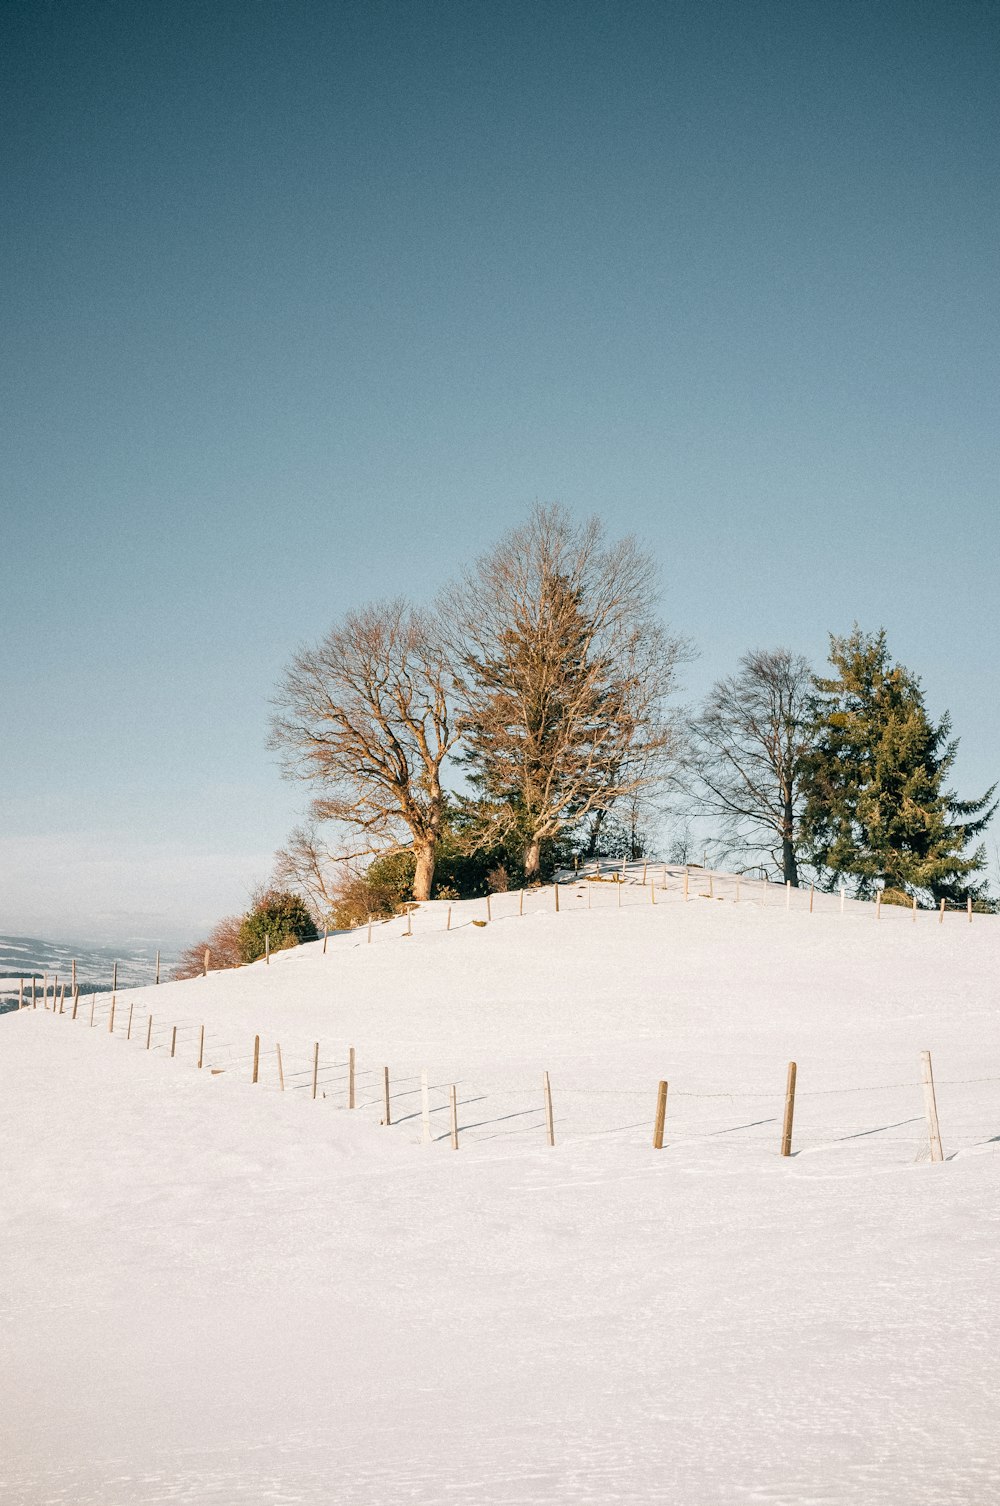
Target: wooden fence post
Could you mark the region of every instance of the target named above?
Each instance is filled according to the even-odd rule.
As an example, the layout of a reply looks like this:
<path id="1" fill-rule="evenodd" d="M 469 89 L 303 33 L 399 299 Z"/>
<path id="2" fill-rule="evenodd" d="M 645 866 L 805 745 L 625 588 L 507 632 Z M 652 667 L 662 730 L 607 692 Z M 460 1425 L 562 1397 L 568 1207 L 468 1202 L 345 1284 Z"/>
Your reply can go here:
<path id="1" fill-rule="evenodd" d="M 170 1054 L 172 1059 L 175 1057 L 176 1047 L 177 1026 L 174 1025 L 172 1029 L 171 1048 Z"/>
<path id="2" fill-rule="evenodd" d="M 421 1072 L 421 1108 L 422 1130 L 422 1144 L 428 1146 L 431 1142 L 431 1135 L 428 1076 L 426 1069 Z"/>
<path id="3" fill-rule="evenodd" d="M 198 1061 L 197 1063 L 198 1069 L 202 1069 L 204 1061 L 204 1050 L 205 1028 L 203 1023 L 200 1028 Z"/>
<path id="4" fill-rule="evenodd" d="M 114 1024 L 116 1004 L 116 997 L 113 991 L 111 999 L 111 1005 L 109 1019 L 108 1033 L 113 1033 L 114 1028 Z"/>
<path id="5" fill-rule="evenodd" d="M 709 873 L 708 880 L 709 878 L 709 886 L 708 893 L 710 899 L 714 899 L 714 877 L 712 873 Z"/>
<path id="6" fill-rule="evenodd" d="M 160 981 L 160 952 L 158 948 L 156 953 L 155 974 L 155 985 L 159 985 Z"/>
<path id="7" fill-rule="evenodd" d="M 146 1051 L 150 1050 L 151 1044 L 151 1037 L 153 1022 L 153 1018 L 151 1013 L 148 1018 L 146 1045 Z"/>
<path id="8" fill-rule="evenodd" d="M 809 913 L 813 913 L 814 907 L 814 901 L 815 885 L 811 883 L 810 888 Z"/>
<path id="9" fill-rule="evenodd" d="M 519 893 L 519 916 L 523 916 L 524 890 L 522 886 Z"/>
<path id="10" fill-rule="evenodd" d="M 113 964 L 113 969 L 112 992 L 114 994 L 117 988 L 117 969 L 118 963 L 116 959 Z"/>
<path id="11" fill-rule="evenodd" d="M 348 1094 L 348 1108 L 352 1110 L 356 1107 L 356 1091 L 355 1087 L 356 1079 L 356 1064 L 355 1049 L 352 1045 L 349 1049 Z"/>
<path id="12" fill-rule="evenodd" d="M 407 927 L 406 934 L 408 937 L 412 935 L 412 909 L 408 907 L 406 912 L 407 920 Z"/>
<path id="13" fill-rule="evenodd" d="M 930 1052 L 926 1050 L 921 1052 L 922 1077 L 925 1109 L 928 1125 L 930 1148 L 930 1157 L 932 1162 L 942 1162 L 944 1159 L 939 1126 L 931 1058 Z"/>
<path id="14" fill-rule="evenodd" d="M 658 1085 L 656 1112 L 654 1124 L 653 1148 L 658 1150 L 663 1148 L 663 1143 L 668 1085 L 667 1081 L 661 1080 Z"/>
<path id="15" fill-rule="evenodd" d="M 880 920 L 882 896 L 882 891 L 881 889 L 877 892 L 876 903 L 876 919 Z"/>
<path id="16" fill-rule="evenodd" d="M 545 1105 L 546 1124 L 548 1137 L 548 1142 L 551 1147 L 555 1146 L 554 1131 L 554 1124 L 550 1080 L 548 1071 L 544 1071 L 543 1076 L 543 1086 Z"/>
<path id="17" fill-rule="evenodd" d="M 65 982 L 63 982 L 60 987 L 59 1010 L 60 1015 L 64 1013 L 65 999 Z"/>
<path id="18" fill-rule="evenodd" d="M 328 929 L 325 925 L 323 936 L 323 954 L 325 955 L 327 951 Z"/>
<path id="19" fill-rule="evenodd" d="M 387 1126 L 391 1126 L 390 1087 L 389 1070 L 388 1066 L 384 1066 L 383 1071 L 384 1118 L 383 1123 Z"/>
<path id="20" fill-rule="evenodd" d="M 917 916 L 917 900 L 915 894 L 912 898 L 912 920 L 915 924 Z"/>
<path id="21" fill-rule="evenodd" d="M 685 865 L 684 873 L 683 894 L 684 901 L 687 902 L 689 897 L 689 871 L 687 865 Z"/>
<path id="22" fill-rule="evenodd" d="M 318 1088 L 319 1043 L 317 1041 L 314 1045 L 312 1080 L 312 1098 L 316 1101 Z"/>
<path id="23" fill-rule="evenodd" d="M 94 1014 L 97 994 L 96 991 L 91 996 L 91 1003 L 89 1019 L 89 1026 L 94 1027 Z"/>
<path id="24" fill-rule="evenodd" d="M 276 1051 L 280 1090 L 284 1092 L 285 1088 L 282 1057 L 280 1043 L 276 1043 Z"/>
<path id="25" fill-rule="evenodd" d="M 973 902 L 971 896 L 967 900 L 967 907 L 968 921 L 971 925 L 973 916 Z"/>
<path id="26" fill-rule="evenodd" d="M 643 887 L 645 886 L 646 882 L 647 867 L 647 863 L 644 861 L 643 869 L 642 874 L 642 878 L 641 882 Z"/>
<path id="27" fill-rule="evenodd" d="M 450 1089 L 451 1133 L 451 1145 L 452 1149 L 457 1151 L 459 1148 L 456 1086 L 452 1085 Z"/>
<path id="28" fill-rule="evenodd" d="M 252 1083 L 255 1084 L 258 1082 L 259 1074 L 260 1039 L 259 1034 L 254 1037 Z"/>
<path id="29" fill-rule="evenodd" d="M 651 898 L 651 902 L 654 907 L 656 903 L 655 893 L 656 895 L 656 888 L 655 882 L 650 885 Z"/>
<path id="30" fill-rule="evenodd" d="M 620 880 L 616 883 L 617 895 L 617 907 L 619 910 L 622 906 L 622 892 L 625 884 Z"/>
<path id="31" fill-rule="evenodd" d="M 796 1082 L 796 1062 L 790 1062 L 788 1066 L 784 1115 L 781 1149 L 781 1156 L 786 1157 L 791 1155 L 795 1092 Z"/>
<path id="32" fill-rule="evenodd" d="M 34 975 L 31 976 L 31 1009 L 37 1009 L 36 986 L 36 980 Z"/>
<path id="33" fill-rule="evenodd" d="M 207 977 L 210 963 L 210 948 L 206 948 L 204 955 L 203 970 L 203 976 Z"/>
<path id="34" fill-rule="evenodd" d="M 450 932 L 451 924 L 452 907 L 449 903 L 447 911 L 446 931 Z"/>
<path id="35" fill-rule="evenodd" d="M 73 1005 L 71 1017 L 74 1021 L 77 1017 L 78 1006 L 79 1000 L 79 987 L 78 985 L 74 987 L 73 1001 Z"/>
<path id="36" fill-rule="evenodd" d="M 945 900 L 943 897 L 940 902 L 939 913 L 939 923 L 943 924 L 945 909 Z"/>
<path id="37" fill-rule="evenodd" d="M 487 894 L 486 899 L 487 920 L 491 921 L 492 917 L 491 912 L 491 898 L 489 894 Z"/>
<path id="38" fill-rule="evenodd" d="M 269 933 L 265 933 L 265 959 L 266 965 L 269 965 L 270 949 L 270 940 Z"/>
<path id="39" fill-rule="evenodd" d="M 559 913 L 560 906 L 559 901 L 559 888 L 558 881 L 555 881 L 554 886 L 555 908 L 555 913 Z"/>
<path id="40" fill-rule="evenodd" d="M 77 965 L 76 960 L 74 957 L 71 962 L 71 991 L 76 988 L 77 978 Z"/>
<path id="41" fill-rule="evenodd" d="M 48 976 L 47 972 L 43 972 L 42 989 L 43 1008 L 47 1010 L 48 1008 Z"/>
<path id="42" fill-rule="evenodd" d="M 21 977 L 19 984 L 19 997 L 18 1006 L 19 1012 L 24 1006 L 24 981 Z"/>
<path id="43" fill-rule="evenodd" d="M 791 894 L 791 881 L 786 879 L 786 910 L 790 910 Z"/>
<path id="44" fill-rule="evenodd" d="M 128 1018 L 126 1039 L 130 1040 L 132 1022 L 133 1018 L 134 1000 L 130 1001 Z"/>

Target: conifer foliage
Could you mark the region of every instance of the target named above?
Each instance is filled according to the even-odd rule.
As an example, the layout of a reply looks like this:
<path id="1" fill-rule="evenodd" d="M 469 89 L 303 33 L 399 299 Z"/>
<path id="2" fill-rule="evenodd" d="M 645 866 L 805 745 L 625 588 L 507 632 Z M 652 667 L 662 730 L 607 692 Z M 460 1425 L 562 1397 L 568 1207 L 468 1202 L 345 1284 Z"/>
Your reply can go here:
<path id="1" fill-rule="evenodd" d="M 831 887 L 844 876 L 854 879 L 859 896 L 868 897 L 881 888 L 952 902 L 984 898 L 985 886 L 974 881 L 985 865 L 984 846 L 969 847 L 994 815 L 993 786 L 979 799 L 962 801 L 946 787 L 959 746 L 947 714 L 936 724 L 926 710 L 918 678 L 890 658 L 884 630 L 868 636 L 856 625 L 848 637 L 831 636 L 830 661 L 834 674 L 816 681 L 813 746 L 807 762 L 806 802 L 802 826 L 812 861 L 826 872 Z"/>

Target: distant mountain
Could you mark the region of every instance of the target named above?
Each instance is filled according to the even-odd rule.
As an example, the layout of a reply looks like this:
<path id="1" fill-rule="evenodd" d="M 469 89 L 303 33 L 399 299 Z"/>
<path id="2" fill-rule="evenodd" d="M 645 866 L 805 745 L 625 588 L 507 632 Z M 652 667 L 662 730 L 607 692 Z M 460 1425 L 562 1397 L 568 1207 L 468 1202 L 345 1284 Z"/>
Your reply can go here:
<path id="1" fill-rule="evenodd" d="M 116 960 L 118 988 L 134 987 L 155 982 L 156 948 L 101 948 L 59 943 L 38 938 L 0 935 L 0 1014 L 16 1006 L 20 980 L 24 979 L 27 987 L 32 976 L 39 980 L 47 973 L 51 982 L 54 976 L 69 983 L 73 958 L 77 962 L 77 981 L 83 994 L 110 988 Z M 168 977 L 175 960 L 173 954 L 162 953 L 161 958 L 161 977 Z"/>

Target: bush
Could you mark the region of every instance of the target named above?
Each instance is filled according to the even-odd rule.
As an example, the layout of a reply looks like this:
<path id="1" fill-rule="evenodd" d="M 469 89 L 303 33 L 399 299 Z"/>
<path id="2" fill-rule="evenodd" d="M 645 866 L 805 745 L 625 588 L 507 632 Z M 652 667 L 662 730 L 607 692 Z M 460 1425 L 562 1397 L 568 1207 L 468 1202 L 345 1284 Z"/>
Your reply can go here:
<path id="1" fill-rule="evenodd" d="M 172 975 L 174 979 L 181 980 L 203 975 L 205 961 L 205 951 L 209 951 L 209 970 L 213 971 L 240 966 L 243 960 L 239 942 L 239 933 L 244 919 L 239 916 L 229 916 L 220 921 L 213 929 L 206 939 L 191 946 L 182 953 Z"/>
<path id="2" fill-rule="evenodd" d="M 319 934 L 311 914 L 302 898 L 288 891 L 271 889 L 258 896 L 252 909 L 244 917 L 238 930 L 238 944 L 241 960 L 246 963 L 252 962 L 265 955 L 265 938 L 269 938 L 270 950 L 275 951 L 289 948 L 302 942 L 316 940 Z"/>

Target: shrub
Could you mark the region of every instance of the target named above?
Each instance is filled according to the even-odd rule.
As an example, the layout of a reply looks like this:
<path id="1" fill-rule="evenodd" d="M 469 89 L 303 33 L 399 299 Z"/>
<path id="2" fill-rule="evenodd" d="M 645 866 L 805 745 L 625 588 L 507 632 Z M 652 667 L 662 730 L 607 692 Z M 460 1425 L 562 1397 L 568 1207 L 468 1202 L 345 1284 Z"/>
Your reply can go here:
<path id="1" fill-rule="evenodd" d="M 239 943 L 239 933 L 244 919 L 239 916 L 229 916 L 220 921 L 209 934 L 207 938 L 186 949 L 181 955 L 172 975 L 174 979 L 181 980 L 203 975 L 205 961 L 205 951 L 209 951 L 209 971 L 215 971 L 239 966 L 243 960 Z"/>
<path id="2" fill-rule="evenodd" d="M 265 954 L 265 938 L 269 938 L 270 951 L 286 949 L 302 942 L 318 939 L 318 931 L 306 904 L 300 896 L 287 891 L 270 889 L 257 896 L 253 907 L 243 918 L 238 931 L 238 944 L 241 960 L 249 964 Z"/>

